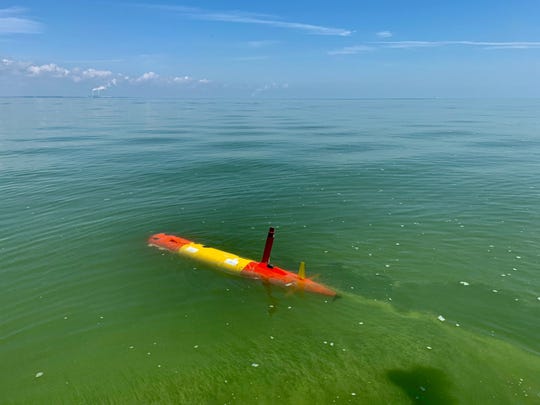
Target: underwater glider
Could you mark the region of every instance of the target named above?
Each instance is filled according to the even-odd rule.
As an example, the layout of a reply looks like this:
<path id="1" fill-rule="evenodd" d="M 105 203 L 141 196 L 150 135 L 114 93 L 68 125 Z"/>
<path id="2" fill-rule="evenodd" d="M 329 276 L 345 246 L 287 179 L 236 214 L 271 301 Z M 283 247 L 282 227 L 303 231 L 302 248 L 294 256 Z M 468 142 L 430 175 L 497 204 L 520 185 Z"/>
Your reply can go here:
<path id="1" fill-rule="evenodd" d="M 269 263 L 274 237 L 274 228 L 270 227 L 262 257 L 260 262 L 220 250 L 208 247 L 180 237 L 163 233 L 152 235 L 148 240 L 148 245 L 172 252 L 213 266 L 227 273 L 260 280 L 264 283 L 268 283 L 295 290 L 301 290 L 333 297 L 337 296 L 336 292 L 330 288 L 306 277 L 304 262 L 301 262 L 298 274 L 280 268 Z"/>

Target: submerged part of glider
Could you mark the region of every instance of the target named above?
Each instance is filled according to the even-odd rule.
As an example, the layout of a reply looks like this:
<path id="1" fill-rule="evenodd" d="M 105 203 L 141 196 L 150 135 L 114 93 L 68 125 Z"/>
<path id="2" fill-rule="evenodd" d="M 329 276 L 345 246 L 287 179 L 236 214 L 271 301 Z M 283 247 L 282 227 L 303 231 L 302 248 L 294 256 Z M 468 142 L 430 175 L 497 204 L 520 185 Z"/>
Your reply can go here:
<path id="1" fill-rule="evenodd" d="M 232 253 L 208 247 L 180 237 L 163 233 L 159 233 L 151 236 L 148 241 L 149 245 L 188 257 L 212 266 L 229 273 L 260 280 L 264 282 L 292 289 L 297 289 L 334 297 L 338 294 L 329 287 L 313 281 L 305 276 L 305 263 L 301 262 L 298 274 L 280 268 L 269 263 L 274 236 L 274 229 L 270 227 L 264 250 L 262 260 L 258 262 L 254 260 L 241 257 Z"/>

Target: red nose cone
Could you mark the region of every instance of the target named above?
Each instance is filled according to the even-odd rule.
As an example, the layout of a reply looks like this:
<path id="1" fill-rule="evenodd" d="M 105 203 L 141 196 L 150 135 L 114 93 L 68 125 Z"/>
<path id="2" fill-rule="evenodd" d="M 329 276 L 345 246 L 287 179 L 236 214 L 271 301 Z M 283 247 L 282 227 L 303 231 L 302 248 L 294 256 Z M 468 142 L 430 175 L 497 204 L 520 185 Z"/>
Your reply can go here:
<path id="1" fill-rule="evenodd" d="M 175 252 L 179 250 L 182 245 L 188 244 L 193 242 L 173 235 L 168 235 L 163 233 L 159 233 L 151 236 L 148 240 L 148 244 L 152 246 L 157 246 L 155 247 L 166 249 Z"/>

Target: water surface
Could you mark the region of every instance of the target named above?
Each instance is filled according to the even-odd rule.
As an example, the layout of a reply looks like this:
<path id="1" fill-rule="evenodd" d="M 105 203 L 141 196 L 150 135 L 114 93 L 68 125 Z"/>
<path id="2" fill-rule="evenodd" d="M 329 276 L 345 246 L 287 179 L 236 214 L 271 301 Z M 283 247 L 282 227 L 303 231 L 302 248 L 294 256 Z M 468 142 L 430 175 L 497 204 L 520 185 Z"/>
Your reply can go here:
<path id="1" fill-rule="evenodd" d="M 540 182 L 540 100 L 180 100 L 24 98 L 4 98 L 0 100 L 0 398 L 2 403 L 152 403 L 347 403 L 538 403 L 540 399 L 540 252 Z M 185 259 L 146 247 L 146 239 L 155 232 L 167 232 L 259 260 L 268 226 L 278 228 L 272 261 L 293 271 L 305 259 L 308 273 L 342 292 L 339 300 L 267 289 L 253 281 L 227 276 Z"/>

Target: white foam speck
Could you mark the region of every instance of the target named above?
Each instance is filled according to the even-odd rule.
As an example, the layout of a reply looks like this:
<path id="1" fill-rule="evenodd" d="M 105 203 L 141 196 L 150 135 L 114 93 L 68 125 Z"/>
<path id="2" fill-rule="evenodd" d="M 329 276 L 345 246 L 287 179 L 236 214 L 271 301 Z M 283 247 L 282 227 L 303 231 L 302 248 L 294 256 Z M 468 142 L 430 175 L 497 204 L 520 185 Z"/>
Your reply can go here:
<path id="1" fill-rule="evenodd" d="M 41 370 L 39 373 L 38 371 L 35 375 L 36 378 L 39 378 L 43 376 L 44 374 Z"/>
<path id="2" fill-rule="evenodd" d="M 252 363 L 251 366 L 254 367 L 259 367 L 259 364 L 257 363 Z"/>
<path id="3" fill-rule="evenodd" d="M 429 350 L 432 350 L 432 347 L 431 346 L 427 346 L 425 347 Z"/>
<path id="4" fill-rule="evenodd" d="M 194 345 L 193 347 L 194 349 L 198 349 L 199 346 L 198 345 Z"/>
<path id="5" fill-rule="evenodd" d="M 446 320 L 445 319 L 442 315 L 439 315 L 437 319 L 442 322 Z"/>
<path id="6" fill-rule="evenodd" d="M 494 293 L 498 293 L 498 290 L 494 289 L 491 291 Z"/>
<path id="7" fill-rule="evenodd" d="M 465 286 L 469 286 L 470 284 L 468 282 L 464 281 L 460 281 L 460 284 Z"/>

